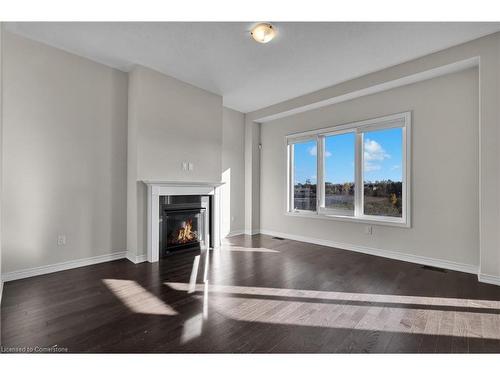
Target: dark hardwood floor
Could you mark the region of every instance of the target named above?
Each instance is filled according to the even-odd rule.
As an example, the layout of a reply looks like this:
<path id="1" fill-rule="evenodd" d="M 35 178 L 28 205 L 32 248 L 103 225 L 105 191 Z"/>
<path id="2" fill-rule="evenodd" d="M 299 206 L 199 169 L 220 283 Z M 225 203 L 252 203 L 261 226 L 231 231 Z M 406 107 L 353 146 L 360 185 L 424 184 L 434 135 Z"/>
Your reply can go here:
<path id="1" fill-rule="evenodd" d="M 3 350 L 26 347 L 46 351 L 91 352 L 428 352 L 500 352 L 500 287 L 479 283 L 475 275 L 451 271 L 441 272 L 413 264 L 309 244 L 257 235 L 233 237 L 227 241 L 222 249 L 205 253 L 185 253 L 172 256 L 155 264 L 144 263 L 135 265 L 126 259 L 5 283 L 1 310 L 1 343 Z"/>

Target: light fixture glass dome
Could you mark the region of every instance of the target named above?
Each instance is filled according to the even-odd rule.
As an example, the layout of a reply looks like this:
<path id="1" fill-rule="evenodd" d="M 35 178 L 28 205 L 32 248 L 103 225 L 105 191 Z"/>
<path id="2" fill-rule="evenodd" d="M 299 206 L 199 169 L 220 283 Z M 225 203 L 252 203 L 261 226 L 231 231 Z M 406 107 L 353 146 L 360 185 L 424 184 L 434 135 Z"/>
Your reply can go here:
<path id="1" fill-rule="evenodd" d="M 257 25 L 251 30 L 251 34 L 254 40 L 260 43 L 267 43 L 272 40 L 275 36 L 276 35 L 276 31 L 274 27 L 270 24 L 266 23 L 261 23 Z"/>

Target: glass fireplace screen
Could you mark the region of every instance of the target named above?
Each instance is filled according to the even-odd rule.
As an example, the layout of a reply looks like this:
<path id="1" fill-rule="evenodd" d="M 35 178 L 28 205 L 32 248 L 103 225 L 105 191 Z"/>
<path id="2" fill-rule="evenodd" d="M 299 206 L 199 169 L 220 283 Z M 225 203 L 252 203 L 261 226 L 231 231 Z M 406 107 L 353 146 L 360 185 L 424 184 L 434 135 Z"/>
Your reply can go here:
<path id="1" fill-rule="evenodd" d="M 160 235 L 164 254 L 168 254 L 172 251 L 180 249 L 193 247 L 200 248 L 204 246 L 206 241 L 205 214 L 206 208 L 199 208 L 195 209 L 185 209 L 164 211 L 162 222 L 162 228 Z"/>

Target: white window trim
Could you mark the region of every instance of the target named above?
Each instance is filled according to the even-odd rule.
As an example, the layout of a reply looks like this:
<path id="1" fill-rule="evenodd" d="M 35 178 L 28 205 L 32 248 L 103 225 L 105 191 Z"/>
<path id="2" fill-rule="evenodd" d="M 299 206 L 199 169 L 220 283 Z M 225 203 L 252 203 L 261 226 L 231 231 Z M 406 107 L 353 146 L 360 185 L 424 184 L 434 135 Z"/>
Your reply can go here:
<path id="1" fill-rule="evenodd" d="M 287 173 L 286 174 L 286 194 L 285 215 L 291 216 L 376 224 L 411 228 L 411 112 L 408 111 L 377 118 L 325 128 L 287 135 L 285 141 Z M 382 216 L 366 215 L 359 211 L 363 211 L 363 132 L 386 129 L 394 127 L 402 128 L 402 174 L 403 178 L 402 201 L 402 217 L 398 218 Z M 323 180 L 324 168 L 324 140 L 325 136 L 341 134 L 351 132 L 356 133 L 355 154 L 355 210 L 352 216 L 343 211 L 324 208 Z M 317 149 L 317 211 L 293 210 L 293 195 L 292 191 L 294 178 L 293 173 L 293 149 L 292 144 L 316 139 Z"/>

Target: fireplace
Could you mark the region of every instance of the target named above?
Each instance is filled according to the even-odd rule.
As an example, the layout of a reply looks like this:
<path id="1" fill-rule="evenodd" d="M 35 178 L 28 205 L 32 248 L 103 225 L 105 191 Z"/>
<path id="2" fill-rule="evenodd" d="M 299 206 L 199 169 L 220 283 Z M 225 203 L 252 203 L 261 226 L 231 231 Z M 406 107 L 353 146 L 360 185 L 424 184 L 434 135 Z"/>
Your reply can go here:
<path id="1" fill-rule="evenodd" d="M 160 256 L 164 257 L 183 250 L 201 250 L 210 246 L 210 196 L 200 195 L 173 195 L 171 196 L 161 196 L 159 204 L 159 242 Z"/>
<path id="2" fill-rule="evenodd" d="M 219 248 L 221 244 L 221 187 L 224 183 L 214 182 L 179 182 L 157 181 L 144 181 L 147 187 L 147 262 L 157 262 L 163 256 L 187 249 L 194 249 L 202 247 Z"/>

